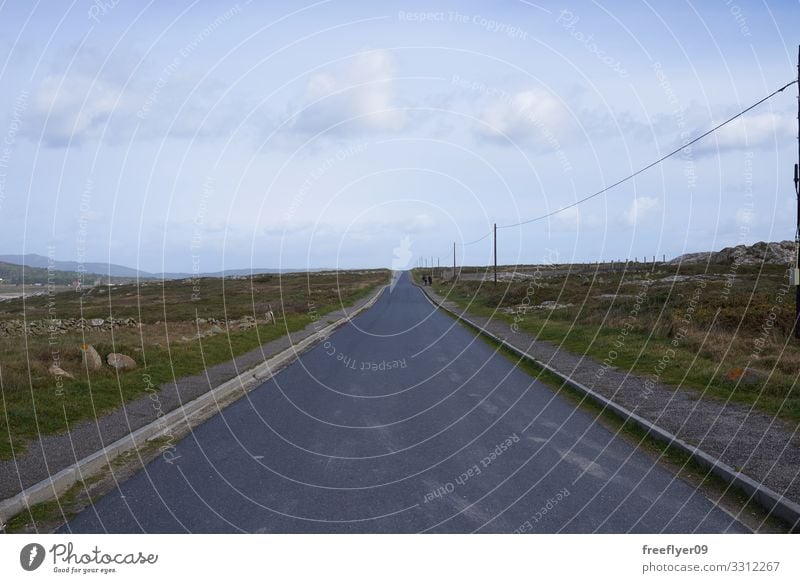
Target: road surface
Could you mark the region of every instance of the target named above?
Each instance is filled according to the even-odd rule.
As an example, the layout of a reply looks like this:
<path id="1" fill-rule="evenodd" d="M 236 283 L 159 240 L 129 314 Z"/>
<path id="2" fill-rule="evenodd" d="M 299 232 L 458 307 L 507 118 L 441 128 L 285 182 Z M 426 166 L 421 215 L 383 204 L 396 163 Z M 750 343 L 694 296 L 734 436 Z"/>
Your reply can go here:
<path id="1" fill-rule="evenodd" d="M 555 532 L 748 532 L 743 525 L 657 462 L 656 457 L 612 432 L 551 387 L 537 381 L 467 329 L 433 307 L 404 273 L 394 288 L 386 291 L 375 305 L 272 379 L 200 426 L 179 443 L 171 459 L 161 457 L 65 525 L 61 532 Z"/>

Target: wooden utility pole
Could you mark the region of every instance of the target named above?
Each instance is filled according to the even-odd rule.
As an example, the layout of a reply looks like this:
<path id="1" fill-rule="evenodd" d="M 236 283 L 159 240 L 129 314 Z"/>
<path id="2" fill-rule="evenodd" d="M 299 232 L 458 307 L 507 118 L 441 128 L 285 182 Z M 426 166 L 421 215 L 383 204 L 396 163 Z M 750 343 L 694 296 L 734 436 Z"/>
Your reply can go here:
<path id="1" fill-rule="evenodd" d="M 453 245 L 453 278 L 452 278 L 455 283 L 456 279 L 456 242 L 454 242 Z"/>
<path id="2" fill-rule="evenodd" d="M 497 280 L 497 226 L 495 222 L 493 230 L 494 236 L 494 254 L 493 252 L 494 258 L 494 283 L 496 286 Z"/>
<path id="3" fill-rule="evenodd" d="M 795 286 L 796 294 L 796 314 L 794 326 L 794 334 L 796 339 L 800 339 L 800 287 L 798 279 L 798 267 L 800 267 L 798 255 L 800 255 L 800 45 L 798 48 L 798 148 L 798 162 L 794 168 L 794 179 L 797 201 L 797 220 L 795 238 L 795 260 L 790 283 Z"/>

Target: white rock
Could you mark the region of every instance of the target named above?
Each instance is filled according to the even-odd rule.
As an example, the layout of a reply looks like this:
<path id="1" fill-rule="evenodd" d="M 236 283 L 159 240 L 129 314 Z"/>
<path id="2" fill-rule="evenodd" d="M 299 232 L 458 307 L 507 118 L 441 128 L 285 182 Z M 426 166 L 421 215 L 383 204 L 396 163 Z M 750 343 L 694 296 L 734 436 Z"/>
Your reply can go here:
<path id="1" fill-rule="evenodd" d="M 130 370 L 136 368 L 136 363 L 134 359 L 126 355 L 118 353 L 109 353 L 106 358 L 108 365 L 117 370 Z"/>
<path id="2" fill-rule="evenodd" d="M 61 377 L 69 379 L 75 378 L 69 373 L 53 362 L 48 369 L 48 372 L 52 375 L 57 377 Z"/>
<path id="3" fill-rule="evenodd" d="M 78 348 L 80 348 L 84 364 L 89 370 L 96 370 L 102 368 L 102 359 L 94 347 L 88 344 L 83 344 Z"/>

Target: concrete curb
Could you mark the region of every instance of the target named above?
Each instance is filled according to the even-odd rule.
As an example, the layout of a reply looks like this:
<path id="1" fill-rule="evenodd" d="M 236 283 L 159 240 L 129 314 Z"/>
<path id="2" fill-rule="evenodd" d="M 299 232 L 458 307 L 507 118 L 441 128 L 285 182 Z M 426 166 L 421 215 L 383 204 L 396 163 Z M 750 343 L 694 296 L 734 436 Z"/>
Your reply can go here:
<path id="1" fill-rule="evenodd" d="M 643 430 L 650 436 L 688 455 L 692 460 L 715 476 L 745 492 L 751 499 L 760 505 L 771 515 L 781 519 L 790 525 L 791 532 L 800 532 L 800 505 L 740 472 L 704 451 L 683 441 L 676 436 L 640 416 L 617 404 L 545 363 L 538 360 L 455 311 L 439 303 L 422 287 L 415 283 L 432 305 L 448 313 L 471 328 L 519 356 L 561 379 L 566 384 L 599 405 L 610 410 L 624 420 L 632 422 Z"/>
<path id="2" fill-rule="evenodd" d="M 326 339 L 333 331 L 349 322 L 353 318 L 374 305 L 388 286 L 382 287 L 362 306 L 260 364 L 153 421 L 57 473 L 25 489 L 13 497 L 0 501 L 0 533 L 8 520 L 36 504 L 56 499 L 79 481 L 95 475 L 121 454 L 134 450 L 147 443 L 165 436 L 179 434 L 182 429 L 191 429 L 219 412 L 282 370 L 315 344 Z"/>

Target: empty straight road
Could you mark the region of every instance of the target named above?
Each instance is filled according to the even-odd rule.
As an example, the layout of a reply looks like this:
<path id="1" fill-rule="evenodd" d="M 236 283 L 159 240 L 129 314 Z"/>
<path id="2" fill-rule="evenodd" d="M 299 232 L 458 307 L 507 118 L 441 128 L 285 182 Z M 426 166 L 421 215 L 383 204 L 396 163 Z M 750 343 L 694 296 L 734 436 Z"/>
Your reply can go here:
<path id="1" fill-rule="evenodd" d="M 178 444 L 174 463 L 160 458 L 62 527 L 64 532 L 638 532 L 747 532 L 746 528 L 696 490 L 659 465 L 656 458 L 613 433 L 552 388 L 537 381 L 467 329 L 433 307 L 404 273 L 393 290 L 387 289 L 375 305 L 269 381 L 200 426 Z"/>

